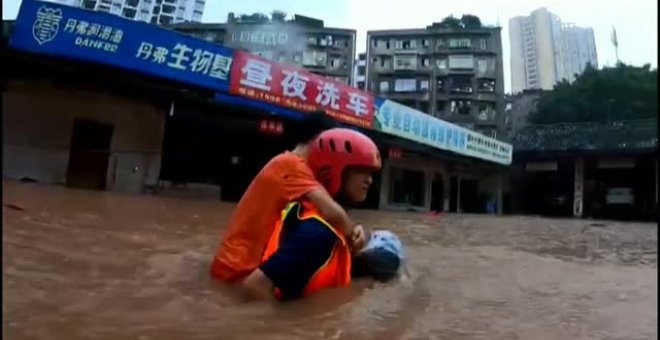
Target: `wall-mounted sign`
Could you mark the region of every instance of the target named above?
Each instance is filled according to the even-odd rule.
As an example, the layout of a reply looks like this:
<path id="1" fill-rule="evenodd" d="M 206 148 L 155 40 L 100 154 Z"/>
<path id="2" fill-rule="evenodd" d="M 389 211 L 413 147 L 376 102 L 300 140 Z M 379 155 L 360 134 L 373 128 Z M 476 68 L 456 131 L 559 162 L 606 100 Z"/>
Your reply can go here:
<path id="1" fill-rule="evenodd" d="M 441 149 L 455 152 L 460 154 L 506 165 L 512 164 L 512 146 L 508 144 L 456 125 L 431 116 L 422 112 L 387 99 L 376 98 L 376 107 L 375 128 L 379 131 L 435 147 Z"/>
<path id="2" fill-rule="evenodd" d="M 402 153 L 401 149 L 395 148 L 389 148 L 388 157 L 390 159 L 398 159 L 402 157 Z"/>
<path id="3" fill-rule="evenodd" d="M 312 73 L 298 67 L 280 64 L 237 49 L 234 56 L 234 63 L 231 76 L 230 93 L 251 99 L 269 103 L 303 112 L 310 112 L 321 109 L 325 111 L 328 115 L 342 122 L 365 128 L 372 129 L 374 110 L 374 97 L 369 93 Z"/>
<path id="4" fill-rule="evenodd" d="M 278 121 L 264 119 L 260 121 L 259 127 L 259 131 L 267 134 L 282 135 L 284 131 L 282 122 Z"/>
<path id="5" fill-rule="evenodd" d="M 127 19 L 117 16 L 55 3 L 30 0 L 23 0 L 9 44 L 10 48 L 32 52 L 106 64 L 142 73 L 191 84 L 218 91 L 227 91 L 232 59 L 233 50 L 222 46 L 150 24 Z"/>

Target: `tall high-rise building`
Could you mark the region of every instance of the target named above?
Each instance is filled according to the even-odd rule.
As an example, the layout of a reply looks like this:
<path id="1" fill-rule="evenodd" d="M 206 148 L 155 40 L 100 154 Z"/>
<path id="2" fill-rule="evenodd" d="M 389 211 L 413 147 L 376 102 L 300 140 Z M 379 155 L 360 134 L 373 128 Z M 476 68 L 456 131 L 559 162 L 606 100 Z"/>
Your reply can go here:
<path id="1" fill-rule="evenodd" d="M 575 75 L 583 71 L 588 63 L 597 68 L 597 60 L 593 30 L 589 28 L 581 28 L 571 24 L 562 24 L 560 18 L 543 7 L 534 11 L 528 16 L 520 16 L 510 19 L 509 26 L 511 53 L 511 63 L 512 93 L 519 93 L 526 89 L 551 89 L 555 84 L 563 79 L 574 81 Z"/>
<path id="2" fill-rule="evenodd" d="M 501 35 L 501 27 L 484 26 L 464 28 L 444 27 L 441 23 L 435 23 L 425 28 L 367 31 L 366 80 L 367 90 L 379 96 L 393 100 L 431 115 L 481 133 L 494 138 L 500 138 L 503 125 L 504 96 Z"/>
<path id="3" fill-rule="evenodd" d="M 201 22 L 206 0 L 48 0 L 50 1 L 91 10 L 113 14 L 134 20 L 148 22 L 155 24 L 166 24 L 186 22 Z"/>

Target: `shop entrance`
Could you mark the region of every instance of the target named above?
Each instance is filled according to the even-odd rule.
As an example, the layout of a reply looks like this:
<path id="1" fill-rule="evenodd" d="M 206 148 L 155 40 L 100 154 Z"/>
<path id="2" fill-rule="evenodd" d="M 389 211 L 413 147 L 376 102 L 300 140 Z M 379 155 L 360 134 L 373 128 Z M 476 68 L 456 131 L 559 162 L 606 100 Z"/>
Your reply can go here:
<path id="1" fill-rule="evenodd" d="M 110 149 L 114 126 L 109 124 L 104 124 L 93 120 L 75 119 L 73 126 L 70 147 L 66 181 L 67 186 L 86 189 L 105 190 L 107 177 Z"/>

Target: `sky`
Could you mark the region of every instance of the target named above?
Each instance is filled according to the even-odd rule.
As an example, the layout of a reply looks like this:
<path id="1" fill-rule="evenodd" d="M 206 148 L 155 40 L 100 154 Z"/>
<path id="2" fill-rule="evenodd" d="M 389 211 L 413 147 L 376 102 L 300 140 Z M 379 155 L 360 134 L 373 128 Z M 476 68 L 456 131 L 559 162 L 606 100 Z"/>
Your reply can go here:
<path id="1" fill-rule="evenodd" d="M 269 13 L 276 8 L 290 14 L 299 14 L 324 20 L 326 26 L 357 29 L 357 53 L 366 51 L 366 31 L 380 29 L 423 28 L 450 15 L 459 17 L 465 14 L 473 14 L 479 16 L 483 24 L 501 24 L 502 30 L 504 71 L 506 93 L 510 91 L 510 54 L 508 24 L 510 18 L 521 15 L 528 15 L 537 8 L 544 7 L 560 17 L 563 22 L 570 22 L 580 26 L 594 28 L 599 66 L 614 65 L 616 61 L 614 48 L 611 42 L 612 26 L 616 27 L 619 46 L 619 57 L 623 62 L 635 65 L 650 63 L 653 67 L 657 67 L 657 52 L 658 0 L 463 0 L 459 1 L 435 0 L 324 0 L 305 1 L 297 0 L 243 0 L 239 1 L 207 0 L 202 22 L 224 22 L 230 10 L 238 14 L 258 12 Z M 2 0 L 3 19 L 15 19 L 20 4 L 20 0 Z"/>

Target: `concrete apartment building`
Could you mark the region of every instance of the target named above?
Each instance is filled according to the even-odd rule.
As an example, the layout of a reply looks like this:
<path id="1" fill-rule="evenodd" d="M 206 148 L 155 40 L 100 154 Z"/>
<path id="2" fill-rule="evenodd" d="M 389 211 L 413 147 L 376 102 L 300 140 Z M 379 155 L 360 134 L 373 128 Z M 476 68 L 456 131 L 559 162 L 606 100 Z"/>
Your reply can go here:
<path id="1" fill-rule="evenodd" d="M 247 50 L 268 59 L 274 60 L 281 63 L 303 67 L 313 73 L 328 77 L 348 85 L 353 84 L 353 73 L 354 67 L 356 30 L 325 27 L 323 21 L 295 14 L 289 21 L 283 18 L 275 19 L 257 15 L 236 15 L 229 13 L 227 23 L 211 23 L 207 24 L 189 23 L 179 24 L 168 26 L 173 29 L 203 39 L 219 43 L 232 48 Z"/>
<path id="2" fill-rule="evenodd" d="M 571 81 L 575 80 L 575 74 L 580 74 L 589 63 L 596 67 L 598 66 L 593 29 L 589 28 L 581 28 L 571 24 L 563 24 L 558 16 L 543 8 L 534 11 L 528 16 L 520 16 L 512 18 L 509 22 L 509 29 L 511 49 L 511 60 L 512 92 L 519 93 L 526 89 L 541 89 L 550 90 L 555 84 L 563 79 Z"/>
<path id="3" fill-rule="evenodd" d="M 362 90 L 366 90 L 366 53 L 360 53 L 355 63 L 355 69 L 353 77 L 353 86 Z"/>
<path id="4" fill-rule="evenodd" d="M 447 121 L 478 131 L 490 137 L 498 138 L 503 125 L 504 91 L 500 27 L 487 27 L 454 29 L 441 27 L 436 23 L 425 28 L 417 29 L 389 30 L 371 31 L 367 32 L 367 89 L 380 96 L 385 97 Z"/>
<path id="5" fill-rule="evenodd" d="M 134 20 L 148 22 L 155 24 L 167 24 L 183 22 L 201 22 L 204 10 L 206 0 L 49 0 L 49 1 L 82 8 L 92 10 L 113 14 Z"/>

